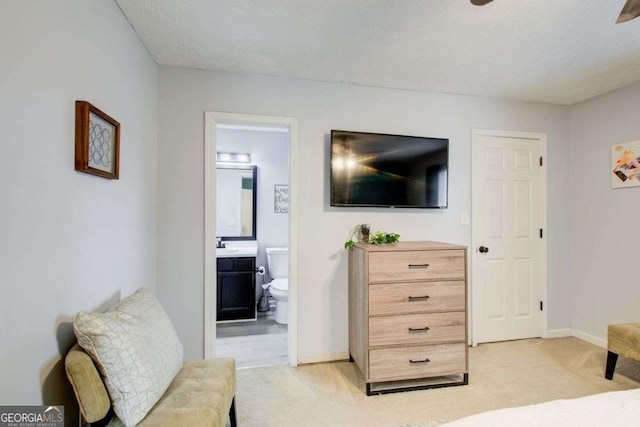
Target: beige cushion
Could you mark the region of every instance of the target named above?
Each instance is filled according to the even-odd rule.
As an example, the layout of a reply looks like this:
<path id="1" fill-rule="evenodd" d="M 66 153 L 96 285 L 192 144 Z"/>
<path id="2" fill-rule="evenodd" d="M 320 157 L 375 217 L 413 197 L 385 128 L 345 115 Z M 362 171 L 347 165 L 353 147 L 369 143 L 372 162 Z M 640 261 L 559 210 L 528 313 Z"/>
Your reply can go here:
<path id="1" fill-rule="evenodd" d="M 614 324 L 608 326 L 608 350 L 612 352 L 634 360 L 640 361 L 640 323 L 630 323 L 626 324 Z"/>
<path id="2" fill-rule="evenodd" d="M 91 358 L 76 344 L 65 357 L 65 369 L 79 404 L 82 415 L 87 422 L 92 423 L 103 419 L 108 413 L 111 403 L 103 382 Z"/>
<path id="3" fill-rule="evenodd" d="M 165 394 L 147 416 L 139 425 L 139 427 L 159 427 L 190 426 L 224 427 L 228 417 L 230 406 L 236 390 L 235 365 L 235 360 L 228 358 L 211 359 L 185 362 L 183 367 L 173 381 Z"/>
<path id="4" fill-rule="evenodd" d="M 138 427 L 160 427 L 193 426 L 220 427 L 225 426 L 232 400 L 235 394 L 235 359 L 211 359 L 192 362 L 186 362 L 182 370 L 176 377 L 165 394 Z M 109 423 L 107 427 L 123 427 L 122 422 L 115 416 Z"/>
<path id="5" fill-rule="evenodd" d="M 128 427 L 134 426 L 141 421 L 166 390 L 176 374 L 181 370 L 183 359 L 183 348 L 166 313 L 158 301 L 148 289 L 142 288 L 104 313 L 79 313 L 74 320 L 74 330 L 79 344 L 93 359 L 102 375 L 113 404 L 114 411 L 122 422 Z"/>

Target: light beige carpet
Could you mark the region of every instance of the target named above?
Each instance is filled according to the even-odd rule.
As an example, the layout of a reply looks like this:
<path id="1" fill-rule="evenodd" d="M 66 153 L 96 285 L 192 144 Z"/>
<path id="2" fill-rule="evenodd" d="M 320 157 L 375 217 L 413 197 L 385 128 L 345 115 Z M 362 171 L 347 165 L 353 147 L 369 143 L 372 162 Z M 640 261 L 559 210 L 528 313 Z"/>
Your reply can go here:
<path id="1" fill-rule="evenodd" d="M 518 406 L 565 398 L 573 398 L 602 392 L 640 387 L 640 364 L 620 357 L 613 382 L 603 378 L 606 350 L 574 338 L 534 339 L 481 345 L 469 351 L 470 385 L 463 386 L 406 392 L 366 397 L 364 380 L 353 363 L 343 362 L 311 365 L 294 368 L 284 366 L 238 370 L 236 403 L 239 425 L 245 427 L 257 426 L 300 427 L 326 426 L 337 427 L 341 426 L 430 427 L 465 416 L 498 408 Z"/>

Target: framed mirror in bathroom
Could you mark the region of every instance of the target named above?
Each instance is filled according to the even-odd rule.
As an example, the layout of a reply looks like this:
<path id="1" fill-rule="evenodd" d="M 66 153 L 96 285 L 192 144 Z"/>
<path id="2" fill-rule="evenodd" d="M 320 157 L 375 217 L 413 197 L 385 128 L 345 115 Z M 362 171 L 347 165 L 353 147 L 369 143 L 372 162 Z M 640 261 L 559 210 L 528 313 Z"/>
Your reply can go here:
<path id="1" fill-rule="evenodd" d="M 257 169 L 256 165 L 235 165 L 217 164 L 216 169 L 216 237 L 226 240 L 256 240 Z"/>

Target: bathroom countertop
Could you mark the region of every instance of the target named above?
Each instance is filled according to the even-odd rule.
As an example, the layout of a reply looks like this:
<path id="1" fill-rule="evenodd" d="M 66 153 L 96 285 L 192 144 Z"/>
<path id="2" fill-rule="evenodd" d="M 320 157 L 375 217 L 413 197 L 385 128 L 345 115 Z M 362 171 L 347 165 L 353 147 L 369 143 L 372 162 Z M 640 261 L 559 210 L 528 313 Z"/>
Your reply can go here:
<path id="1" fill-rule="evenodd" d="M 231 246 L 233 247 L 220 248 L 216 248 L 216 258 L 246 257 L 257 257 L 257 247 L 253 246 L 251 247 Z"/>

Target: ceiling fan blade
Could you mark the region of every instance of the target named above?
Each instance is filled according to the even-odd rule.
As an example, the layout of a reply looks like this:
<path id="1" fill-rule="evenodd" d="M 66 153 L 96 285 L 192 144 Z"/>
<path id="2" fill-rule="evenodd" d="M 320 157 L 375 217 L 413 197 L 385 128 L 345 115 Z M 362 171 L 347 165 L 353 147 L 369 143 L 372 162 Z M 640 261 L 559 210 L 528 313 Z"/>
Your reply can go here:
<path id="1" fill-rule="evenodd" d="M 479 6 L 483 6 L 489 3 L 494 0 L 470 0 L 473 5 Z"/>
<path id="2" fill-rule="evenodd" d="M 616 22 L 617 23 L 622 23 L 633 19 L 640 16 L 640 0 L 627 0 Z"/>

